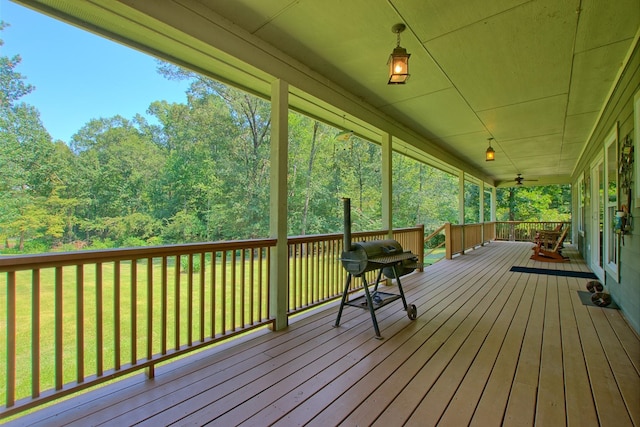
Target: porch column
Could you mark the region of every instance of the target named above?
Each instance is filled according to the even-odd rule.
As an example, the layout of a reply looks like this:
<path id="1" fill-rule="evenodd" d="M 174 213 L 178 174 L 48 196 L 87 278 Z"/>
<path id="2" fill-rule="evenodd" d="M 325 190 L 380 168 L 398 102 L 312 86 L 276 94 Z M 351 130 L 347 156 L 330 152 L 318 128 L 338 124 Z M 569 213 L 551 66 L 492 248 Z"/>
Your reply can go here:
<path id="1" fill-rule="evenodd" d="M 484 196 L 484 192 L 485 190 L 484 185 L 485 185 L 484 181 L 481 181 L 479 187 L 479 215 L 479 219 L 480 223 L 484 223 L 485 222 L 484 213 L 484 202 L 485 204 Z"/>
<path id="2" fill-rule="evenodd" d="M 382 148 L 382 163 L 381 167 L 382 189 L 382 228 L 388 230 L 388 237 L 392 239 L 393 229 L 393 225 L 392 210 L 393 206 L 392 185 L 392 136 L 388 133 L 383 133 L 381 144 Z"/>
<path id="3" fill-rule="evenodd" d="M 465 221 L 465 200 L 464 187 L 465 175 L 464 171 L 460 171 L 458 176 L 459 178 L 459 195 L 458 199 L 459 207 L 459 216 L 458 221 L 460 225 L 464 225 Z"/>
<path id="4" fill-rule="evenodd" d="M 270 259 L 270 315 L 275 319 L 274 331 L 288 327 L 287 307 L 288 281 L 287 203 L 288 135 L 288 83 L 278 79 L 272 83 L 271 100 L 271 131 L 270 166 L 270 238 L 276 238 L 277 242 Z"/>
<path id="5" fill-rule="evenodd" d="M 481 225 L 481 246 L 483 246 L 485 241 L 485 234 L 484 232 L 485 228 L 484 224 L 485 220 L 484 215 L 484 181 L 480 181 L 479 190 L 479 221 Z"/>
<path id="6" fill-rule="evenodd" d="M 497 191 L 496 187 L 492 187 L 491 194 L 491 220 L 492 222 L 496 222 L 496 207 L 497 195 Z"/>
<path id="7" fill-rule="evenodd" d="M 465 222 L 465 200 L 464 183 L 465 175 L 464 171 L 459 171 L 459 195 L 458 199 L 459 207 L 459 214 L 458 223 L 462 226 L 461 235 L 461 239 L 462 249 L 461 254 L 464 254 L 465 242 L 465 230 L 464 226 Z"/>

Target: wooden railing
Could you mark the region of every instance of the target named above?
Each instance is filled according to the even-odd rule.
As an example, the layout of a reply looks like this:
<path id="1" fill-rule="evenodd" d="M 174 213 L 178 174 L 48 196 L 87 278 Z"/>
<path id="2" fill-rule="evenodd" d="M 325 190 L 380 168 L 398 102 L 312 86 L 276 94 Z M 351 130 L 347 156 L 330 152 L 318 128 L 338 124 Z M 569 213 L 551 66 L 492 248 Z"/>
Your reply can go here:
<path id="1" fill-rule="evenodd" d="M 484 244 L 492 240 L 525 241 L 529 241 L 533 242 L 537 231 L 544 230 L 553 230 L 560 226 L 565 227 L 569 226 L 570 222 L 551 221 L 535 222 L 513 221 L 506 222 L 488 222 L 477 224 L 454 225 L 447 222 L 444 226 L 446 238 L 446 258 L 451 259 L 454 255 L 461 254 L 465 251 Z"/>
<path id="2" fill-rule="evenodd" d="M 274 322 L 269 307 L 270 283 L 270 260 L 276 239 L 255 240 L 155 247 L 0 257 L 0 350 L 0 361 L 6 362 L 0 373 L 0 401 L 4 401 L 4 409 L 0 410 L 0 419 L 63 396 L 144 368 L 152 378 L 156 364 Z M 290 315 L 339 297 L 347 276 L 341 265 L 342 234 L 289 237 L 289 286 L 288 311 Z M 403 247 L 423 257 L 423 227 L 393 230 L 393 236 Z M 388 238 L 387 231 L 352 233 L 353 241 Z M 361 287 L 359 280 L 351 282 L 353 292 Z"/>
<path id="3" fill-rule="evenodd" d="M 490 222 L 485 223 L 456 225 L 449 223 L 445 223 L 446 247 L 446 259 L 452 259 L 455 254 L 462 254 L 467 250 L 480 246 L 495 239 L 495 223 Z"/>
<path id="4" fill-rule="evenodd" d="M 151 378 L 156 364 L 245 331 L 271 322 L 269 314 L 269 258 L 275 239 L 215 243 L 21 256 L 0 257 L 0 288 L 6 289 L 6 298 L 0 305 L 4 333 L 0 359 L 6 362 L 2 375 L 6 377 L 1 392 L 6 408 L 0 415 L 5 416 L 136 370 L 145 369 Z"/>
<path id="5" fill-rule="evenodd" d="M 496 222 L 496 240 L 519 241 L 534 241 L 536 232 L 542 230 L 553 230 L 560 226 L 565 227 L 569 226 L 571 222 L 555 221 L 527 222 L 521 221 L 507 221 L 505 222 Z M 570 234 L 565 241 L 570 242 Z"/>

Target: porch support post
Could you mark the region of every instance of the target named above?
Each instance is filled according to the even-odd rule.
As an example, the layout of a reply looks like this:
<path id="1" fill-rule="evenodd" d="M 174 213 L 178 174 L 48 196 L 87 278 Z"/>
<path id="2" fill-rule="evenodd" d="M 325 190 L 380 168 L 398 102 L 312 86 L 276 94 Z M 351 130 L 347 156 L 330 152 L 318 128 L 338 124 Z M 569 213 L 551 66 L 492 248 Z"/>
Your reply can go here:
<path id="1" fill-rule="evenodd" d="M 484 203 L 485 205 L 484 196 L 484 185 L 485 185 L 484 181 L 480 181 L 479 190 L 479 221 L 481 225 L 481 246 L 483 246 L 485 242 L 485 234 L 484 232 L 485 228 L 484 224 L 485 220 L 484 215 Z"/>
<path id="2" fill-rule="evenodd" d="M 491 220 L 492 222 L 496 222 L 496 207 L 497 195 L 497 191 L 496 187 L 492 187 L 491 194 Z"/>
<path id="3" fill-rule="evenodd" d="M 276 238 L 277 242 L 270 259 L 270 315 L 275 321 L 273 329 L 278 331 L 288 326 L 287 308 L 288 280 L 287 203 L 288 137 L 288 82 L 277 80 L 272 83 L 271 100 L 271 131 L 270 164 L 270 238 Z"/>
<path id="4" fill-rule="evenodd" d="M 481 181 L 479 187 L 479 219 L 480 223 L 484 223 L 485 222 L 484 213 L 484 206 L 485 202 L 484 197 L 485 185 L 484 181 Z"/>
<path id="5" fill-rule="evenodd" d="M 465 197 L 464 199 L 465 194 L 464 187 L 465 175 L 464 171 L 459 171 L 459 196 L 458 200 L 459 206 L 459 214 L 458 223 L 462 226 L 461 235 L 461 241 L 462 245 L 461 250 L 461 254 L 464 254 L 465 244 Z"/>
<path id="6" fill-rule="evenodd" d="M 382 163 L 381 167 L 382 189 L 382 228 L 388 230 L 388 237 L 393 238 L 393 232 L 392 203 L 393 199 L 392 192 L 392 136 L 388 133 L 384 133 L 382 136 L 381 147 L 382 145 Z"/>

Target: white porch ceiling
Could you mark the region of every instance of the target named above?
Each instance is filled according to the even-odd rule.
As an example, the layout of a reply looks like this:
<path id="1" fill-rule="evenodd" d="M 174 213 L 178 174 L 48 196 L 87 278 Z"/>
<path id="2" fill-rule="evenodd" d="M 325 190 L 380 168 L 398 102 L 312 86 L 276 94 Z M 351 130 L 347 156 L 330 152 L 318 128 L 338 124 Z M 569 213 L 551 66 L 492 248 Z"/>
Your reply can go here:
<path id="1" fill-rule="evenodd" d="M 297 107 L 338 126 L 353 127 L 360 134 L 375 140 L 378 130 L 392 133 L 413 150 L 422 151 L 495 185 L 511 184 L 517 173 L 543 183 L 568 182 L 610 91 L 630 50 L 637 44 L 640 24 L 640 2 L 636 0 L 425 0 L 419 1 L 397 0 L 162 0 L 150 2 L 139 0 L 120 0 L 119 6 L 127 5 L 126 13 L 103 0 L 92 0 L 82 12 L 73 0 L 19 1 L 54 14 L 75 22 L 163 56 L 173 58 L 257 92 L 264 92 L 270 78 L 283 78 L 293 84 L 292 98 Z M 411 53 L 409 82 L 405 85 L 387 86 L 387 59 L 397 40 L 390 28 L 398 22 L 408 26 L 401 36 L 401 45 Z M 118 24 L 103 23 L 89 15 L 107 13 L 119 13 Z M 484 161 L 488 137 L 494 137 L 495 162 Z M 339 112 L 327 115 L 326 110 L 337 98 Z M 162 36 L 154 37 L 133 34 L 144 30 Z M 176 49 L 176 39 L 191 49 Z M 308 76 L 313 84 L 300 84 Z"/>

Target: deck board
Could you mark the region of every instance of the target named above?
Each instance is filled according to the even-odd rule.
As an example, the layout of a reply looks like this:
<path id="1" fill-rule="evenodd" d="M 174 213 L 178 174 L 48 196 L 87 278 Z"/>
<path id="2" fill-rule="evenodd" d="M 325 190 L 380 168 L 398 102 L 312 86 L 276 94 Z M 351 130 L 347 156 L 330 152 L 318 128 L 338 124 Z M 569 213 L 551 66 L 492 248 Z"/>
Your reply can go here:
<path id="1" fill-rule="evenodd" d="M 384 340 L 376 340 L 368 311 L 346 306 L 339 327 L 334 327 L 337 311 L 336 303 L 295 319 L 284 332 L 259 331 L 242 338 L 156 368 L 156 378 L 150 381 L 140 374 L 88 392 L 14 420 L 9 425 L 201 425 L 222 426 L 369 425 L 464 426 L 534 425 L 605 426 L 640 425 L 640 382 L 640 341 L 618 310 L 583 306 L 576 291 L 584 289 L 585 279 L 510 272 L 511 265 L 579 271 L 589 270 L 570 245 L 564 251 L 573 258 L 567 263 L 546 263 L 530 260 L 531 243 L 494 242 L 451 260 L 444 261 L 402 278 L 408 303 L 418 306 L 417 320 L 409 320 L 399 301 L 375 311 Z"/>
<path id="2" fill-rule="evenodd" d="M 562 339 L 563 361 L 563 369 L 565 388 L 571 392 L 566 394 L 567 426 L 580 426 L 597 425 L 598 423 L 586 366 L 583 354 L 574 311 L 577 309 L 582 310 L 583 306 L 574 307 L 571 297 L 578 290 L 579 284 L 583 282 L 575 278 L 564 278 L 560 281 L 558 288 L 558 296 Z"/>

